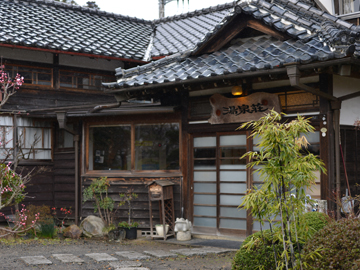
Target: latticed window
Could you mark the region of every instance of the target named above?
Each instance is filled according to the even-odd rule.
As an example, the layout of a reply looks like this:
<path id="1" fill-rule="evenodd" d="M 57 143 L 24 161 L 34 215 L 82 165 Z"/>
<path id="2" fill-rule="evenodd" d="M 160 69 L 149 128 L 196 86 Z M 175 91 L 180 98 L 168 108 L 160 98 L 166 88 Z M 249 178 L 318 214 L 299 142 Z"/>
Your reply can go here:
<path id="1" fill-rule="evenodd" d="M 50 123 L 46 122 L 38 121 L 28 118 L 17 118 L 17 131 L 18 143 L 17 150 L 20 156 L 24 159 L 52 159 L 51 152 L 52 138 L 51 133 L 52 129 L 51 128 Z"/>
<path id="2" fill-rule="evenodd" d="M 5 67 L 5 71 L 13 78 L 17 75 L 15 74 L 20 74 L 24 79 L 24 84 L 29 84 L 47 86 L 52 86 L 53 75 L 52 70 L 53 69 L 47 68 L 41 68 L 37 67 L 35 68 L 27 66 L 20 66 L 6 65 Z"/>
<path id="3" fill-rule="evenodd" d="M 96 90 L 100 90 L 102 86 L 102 82 L 110 82 L 115 80 L 115 78 L 111 76 L 107 76 L 103 75 L 95 74 L 80 72 L 74 72 L 61 70 L 60 73 L 60 87 L 65 88 L 74 88 L 81 89 Z"/>

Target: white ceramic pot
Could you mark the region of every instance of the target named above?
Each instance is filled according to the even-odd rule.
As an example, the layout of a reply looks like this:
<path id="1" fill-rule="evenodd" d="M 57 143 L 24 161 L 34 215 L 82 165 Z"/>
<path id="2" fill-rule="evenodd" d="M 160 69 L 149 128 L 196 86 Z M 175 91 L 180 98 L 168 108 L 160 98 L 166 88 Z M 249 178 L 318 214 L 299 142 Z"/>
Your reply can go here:
<path id="1" fill-rule="evenodd" d="M 157 234 L 158 235 L 162 237 L 164 237 L 163 226 L 162 224 L 159 224 L 155 225 L 155 226 Z M 169 226 L 167 223 L 165 226 L 165 233 L 167 234 L 169 230 Z"/>

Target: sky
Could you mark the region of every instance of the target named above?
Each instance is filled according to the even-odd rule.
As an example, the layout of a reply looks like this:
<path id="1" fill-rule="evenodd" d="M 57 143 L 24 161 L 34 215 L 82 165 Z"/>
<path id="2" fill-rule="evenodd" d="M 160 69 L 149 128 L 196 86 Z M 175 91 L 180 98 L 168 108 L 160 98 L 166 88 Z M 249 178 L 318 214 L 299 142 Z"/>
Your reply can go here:
<path id="1" fill-rule="evenodd" d="M 158 0 L 95 0 L 96 3 L 100 8 L 102 10 L 119 14 L 150 20 L 158 19 L 159 15 Z M 189 6 L 187 0 L 184 1 L 184 5 L 182 4 L 182 0 L 179 1 L 179 8 L 176 0 L 169 3 L 165 6 L 165 16 L 172 16 L 177 14 L 184 13 L 191 11 L 229 2 L 232 2 L 232 0 L 189 0 Z M 88 0 L 75 0 L 80 5 L 85 5 Z"/>

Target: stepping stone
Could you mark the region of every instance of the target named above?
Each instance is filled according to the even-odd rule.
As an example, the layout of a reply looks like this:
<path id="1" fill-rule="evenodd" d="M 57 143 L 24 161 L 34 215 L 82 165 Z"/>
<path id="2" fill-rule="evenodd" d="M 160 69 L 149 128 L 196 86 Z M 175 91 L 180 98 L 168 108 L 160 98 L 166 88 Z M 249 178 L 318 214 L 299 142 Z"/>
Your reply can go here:
<path id="1" fill-rule="evenodd" d="M 145 255 L 141 253 L 133 251 L 123 251 L 119 252 L 116 252 L 114 253 L 120 256 L 124 257 L 130 260 L 141 260 L 148 259 L 151 257 L 146 255 Z"/>
<path id="2" fill-rule="evenodd" d="M 233 249 L 220 248 L 212 247 L 204 247 L 203 249 L 207 250 L 209 254 L 210 253 L 220 254 L 223 253 L 232 252 L 235 250 Z"/>
<path id="3" fill-rule="evenodd" d="M 177 257 L 177 255 L 173 253 L 161 250 L 155 250 L 153 251 L 144 251 L 144 253 L 158 258 L 164 258 L 173 257 L 173 258 Z"/>
<path id="4" fill-rule="evenodd" d="M 28 256 L 24 257 L 20 257 L 24 262 L 30 265 L 37 265 L 48 264 L 52 264 L 52 262 L 44 257 L 45 256 Z"/>
<path id="5" fill-rule="evenodd" d="M 195 248 L 191 249 L 185 248 L 187 249 L 170 250 L 170 252 L 183 255 L 186 256 L 206 255 L 207 253 L 208 255 L 209 251 L 202 248 Z"/>
<path id="6" fill-rule="evenodd" d="M 128 267 L 130 268 L 117 268 L 114 270 L 150 270 L 150 268 L 140 267 L 134 267 L 136 268 L 132 267 Z"/>
<path id="7" fill-rule="evenodd" d="M 120 268 L 120 269 L 124 268 L 135 267 L 141 267 L 142 265 L 142 263 L 137 261 L 119 261 L 115 262 L 111 262 L 109 265 L 115 268 Z"/>
<path id="8" fill-rule="evenodd" d="M 59 260 L 64 263 L 82 263 L 85 261 L 72 254 L 53 254 L 53 257 Z"/>
<path id="9" fill-rule="evenodd" d="M 106 261 L 117 261 L 118 259 L 105 253 L 92 253 L 88 254 L 85 254 L 85 256 L 87 256 L 97 261 L 97 262 Z"/>

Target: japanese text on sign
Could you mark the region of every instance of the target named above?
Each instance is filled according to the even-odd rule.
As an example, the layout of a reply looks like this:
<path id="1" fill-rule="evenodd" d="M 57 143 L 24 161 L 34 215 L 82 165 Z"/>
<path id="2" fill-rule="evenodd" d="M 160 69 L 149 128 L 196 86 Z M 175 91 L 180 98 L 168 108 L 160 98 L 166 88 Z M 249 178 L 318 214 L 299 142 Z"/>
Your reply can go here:
<path id="1" fill-rule="evenodd" d="M 238 115 L 248 113 L 264 112 L 268 110 L 268 108 L 264 108 L 262 104 L 260 103 L 256 103 L 258 104 L 247 105 L 233 106 L 223 107 L 223 115 L 231 114 L 234 115 Z"/>

